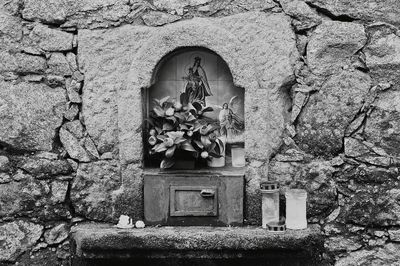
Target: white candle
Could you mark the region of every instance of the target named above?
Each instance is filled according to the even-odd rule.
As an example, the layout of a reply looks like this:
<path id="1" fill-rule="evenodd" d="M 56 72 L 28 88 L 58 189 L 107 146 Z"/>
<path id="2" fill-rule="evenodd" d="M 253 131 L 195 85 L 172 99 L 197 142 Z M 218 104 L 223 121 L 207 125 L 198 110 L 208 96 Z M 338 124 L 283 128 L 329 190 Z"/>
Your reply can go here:
<path id="1" fill-rule="evenodd" d="M 263 182 L 260 186 L 260 190 L 262 194 L 262 226 L 263 228 L 267 228 L 267 224 L 274 223 L 278 223 L 279 221 L 279 187 L 278 183 L 274 182 Z"/>
<path id="2" fill-rule="evenodd" d="M 307 228 L 306 210 L 306 206 L 307 192 L 302 189 L 290 189 L 285 192 L 286 202 L 286 227 L 289 229 L 303 229 Z"/>
<path id="3" fill-rule="evenodd" d="M 231 148 L 232 162 L 232 166 L 235 167 L 244 167 L 245 165 L 245 151 L 243 147 L 236 146 L 232 146 Z"/>

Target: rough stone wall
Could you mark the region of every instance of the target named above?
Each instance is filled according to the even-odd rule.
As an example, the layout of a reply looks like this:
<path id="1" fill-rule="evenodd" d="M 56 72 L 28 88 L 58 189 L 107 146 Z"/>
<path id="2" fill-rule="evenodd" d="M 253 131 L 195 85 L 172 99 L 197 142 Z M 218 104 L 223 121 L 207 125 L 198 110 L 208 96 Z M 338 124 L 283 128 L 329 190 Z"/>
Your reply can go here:
<path id="1" fill-rule="evenodd" d="M 277 122 L 247 133 L 249 138 L 260 133 L 277 135 L 271 149 L 268 158 L 248 153 L 246 220 L 250 225 L 260 222 L 260 198 L 256 189 L 261 178 L 267 176 L 288 186 L 307 188 L 309 195 L 309 223 L 318 223 L 326 236 L 324 256 L 329 263 L 340 265 L 391 265 L 400 261 L 400 187 L 399 182 L 400 144 L 400 3 L 396 0 L 262 0 L 156 0 L 150 1 L 130 0 L 48 0 L 0 0 L 0 264 L 17 262 L 21 265 L 66 265 L 69 257 L 68 231 L 71 225 L 82 220 L 113 222 L 120 213 L 127 212 L 138 219 L 142 214 L 140 198 L 140 161 L 134 160 L 121 164 L 118 142 L 118 94 L 135 62 L 132 51 L 140 49 L 140 43 L 126 42 L 130 26 L 138 26 L 145 30 L 135 32 L 139 39 L 146 39 L 151 29 L 189 21 L 194 17 L 225 18 L 233 15 L 244 16 L 249 12 L 260 12 L 266 17 L 281 17 L 292 24 L 287 34 L 295 37 L 297 49 L 291 57 L 296 59 L 291 68 L 283 67 L 284 63 L 263 61 L 262 57 L 258 59 L 260 68 L 275 74 L 267 81 L 254 77 L 259 87 L 271 89 L 269 101 L 277 100 L 278 105 L 264 104 L 261 90 L 253 90 L 253 106 L 245 106 L 248 118 L 247 129 L 254 127 L 258 120 L 268 117 Z M 224 27 L 241 28 L 231 18 Z M 240 42 L 247 42 L 256 36 L 242 34 Z M 284 81 L 277 74 L 281 69 L 290 78 Z M 116 48 L 121 49 L 118 57 L 112 55 Z"/>

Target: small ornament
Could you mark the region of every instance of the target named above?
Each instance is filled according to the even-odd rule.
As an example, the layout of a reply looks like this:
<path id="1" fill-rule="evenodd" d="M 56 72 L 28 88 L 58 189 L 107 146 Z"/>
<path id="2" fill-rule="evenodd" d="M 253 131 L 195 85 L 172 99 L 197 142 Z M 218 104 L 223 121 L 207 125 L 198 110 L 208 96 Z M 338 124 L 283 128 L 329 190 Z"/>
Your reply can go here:
<path id="1" fill-rule="evenodd" d="M 143 221 L 139 220 L 135 223 L 136 228 L 140 229 L 145 228 L 145 223 Z"/>
<path id="2" fill-rule="evenodd" d="M 132 218 L 128 217 L 130 216 L 125 215 L 122 215 L 119 217 L 119 221 L 117 225 L 115 226 L 118 228 L 126 229 L 129 228 L 133 228 L 134 226 L 132 222 Z"/>

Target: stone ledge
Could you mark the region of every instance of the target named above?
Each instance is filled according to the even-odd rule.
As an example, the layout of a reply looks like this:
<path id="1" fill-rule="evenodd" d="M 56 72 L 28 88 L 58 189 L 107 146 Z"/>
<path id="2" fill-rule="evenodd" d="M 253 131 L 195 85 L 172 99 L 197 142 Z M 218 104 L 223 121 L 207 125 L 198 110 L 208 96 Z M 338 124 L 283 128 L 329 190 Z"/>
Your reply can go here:
<path id="1" fill-rule="evenodd" d="M 76 257 L 83 259 L 136 258 L 199 258 L 203 259 L 210 258 L 236 258 L 253 257 L 290 256 L 308 258 L 317 260 L 323 249 L 323 238 L 317 226 L 312 226 L 304 230 L 289 230 L 284 233 L 270 233 L 259 227 L 150 227 L 143 229 L 118 229 L 109 224 L 87 223 L 78 225 L 72 228 L 71 233 L 73 244 L 73 251 Z"/>

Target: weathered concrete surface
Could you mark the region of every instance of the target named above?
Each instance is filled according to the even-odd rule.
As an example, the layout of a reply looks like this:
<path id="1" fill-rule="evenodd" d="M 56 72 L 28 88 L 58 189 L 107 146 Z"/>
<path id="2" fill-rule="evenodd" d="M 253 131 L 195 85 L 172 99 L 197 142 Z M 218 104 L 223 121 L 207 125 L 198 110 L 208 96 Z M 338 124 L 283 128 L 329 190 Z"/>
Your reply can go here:
<path id="1" fill-rule="evenodd" d="M 307 104 L 303 109 L 298 118 L 297 134 L 296 139 L 300 148 L 305 151 L 319 156 L 332 157 L 336 156 L 342 149 L 345 130 L 354 118 L 358 111 L 362 106 L 364 100 L 371 86 L 371 78 L 366 74 L 359 71 L 342 71 L 342 72 L 329 78 L 319 91 L 311 95 Z"/>
<path id="2" fill-rule="evenodd" d="M 313 227 L 303 230 L 289 230 L 281 234 L 268 233 L 263 228 L 247 227 L 218 228 L 212 227 L 167 227 L 136 229 L 117 229 L 111 225 L 105 224 L 88 223 L 76 226 L 71 229 L 73 239 L 76 245 L 75 254 L 80 257 L 87 258 L 128 257 L 141 256 L 146 251 L 153 251 L 146 256 L 152 257 L 156 257 L 161 255 L 168 256 L 168 252 L 175 251 L 172 256 L 182 256 L 195 257 L 200 255 L 194 252 L 202 252 L 201 258 L 213 257 L 217 258 L 222 257 L 227 253 L 234 257 L 238 256 L 238 252 L 257 251 L 279 250 L 302 251 L 306 253 L 310 256 L 317 256 L 322 245 L 321 240 L 321 236 L 317 227 Z M 228 253 L 234 249 L 234 252 Z"/>
<path id="3" fill-rule="evenodd" d="M 42 84 L 28 83 L 21 83 L 14 85 L 12 83 L 0 81 L 0 128 L 3 128 L 0 132 L 0 141 L 5 143 L 16 149 L 37 151 L 42 150 L 48 151 L 52 149 L 54 139 L 56 136 L 56 129 L 61 125 L 63 114 L 65 110 L 66 98 L 65 92 L 59 88 L 53 89 Z"/>
<path id="4" fill-rule="evenodd" d="M 352 56 L 360 49 L 364 46 L 367 40 L 363 25 L 354 23 L 331 21 L 325 21 L 318 26 L 311 36 L 307 48 L 307 61 L 311 71 L 315 74 L 323 75 L 335 73 L 342 67 L 350 64 Z"/>
<path id="5" fill-rule="evenodd" d="M 0 250 L 3 252 L 0 252 L 0 261 L 15 261 L 18 256 L 27 250 L 37 242 L 41 236 L 43 231 L 43 226 L 41 225 L 21 220 L 16 221 L 7 223 L 0 225 Z"/>
<path id="6" fill-rule="evenodd" d="M 72 203 L 77 214 L 92 220 L 105 221 L 112 221 L 114 213 L 114 206 L 112 198 L 112 192 L 118 189 L 121 183 L 118 164 L 116 161 L 97 161 L 99 162 L 87 163 L 80 163 L 77 172 L 76 177 L 73 179 L 71 189 L 71 197 Z"/>

